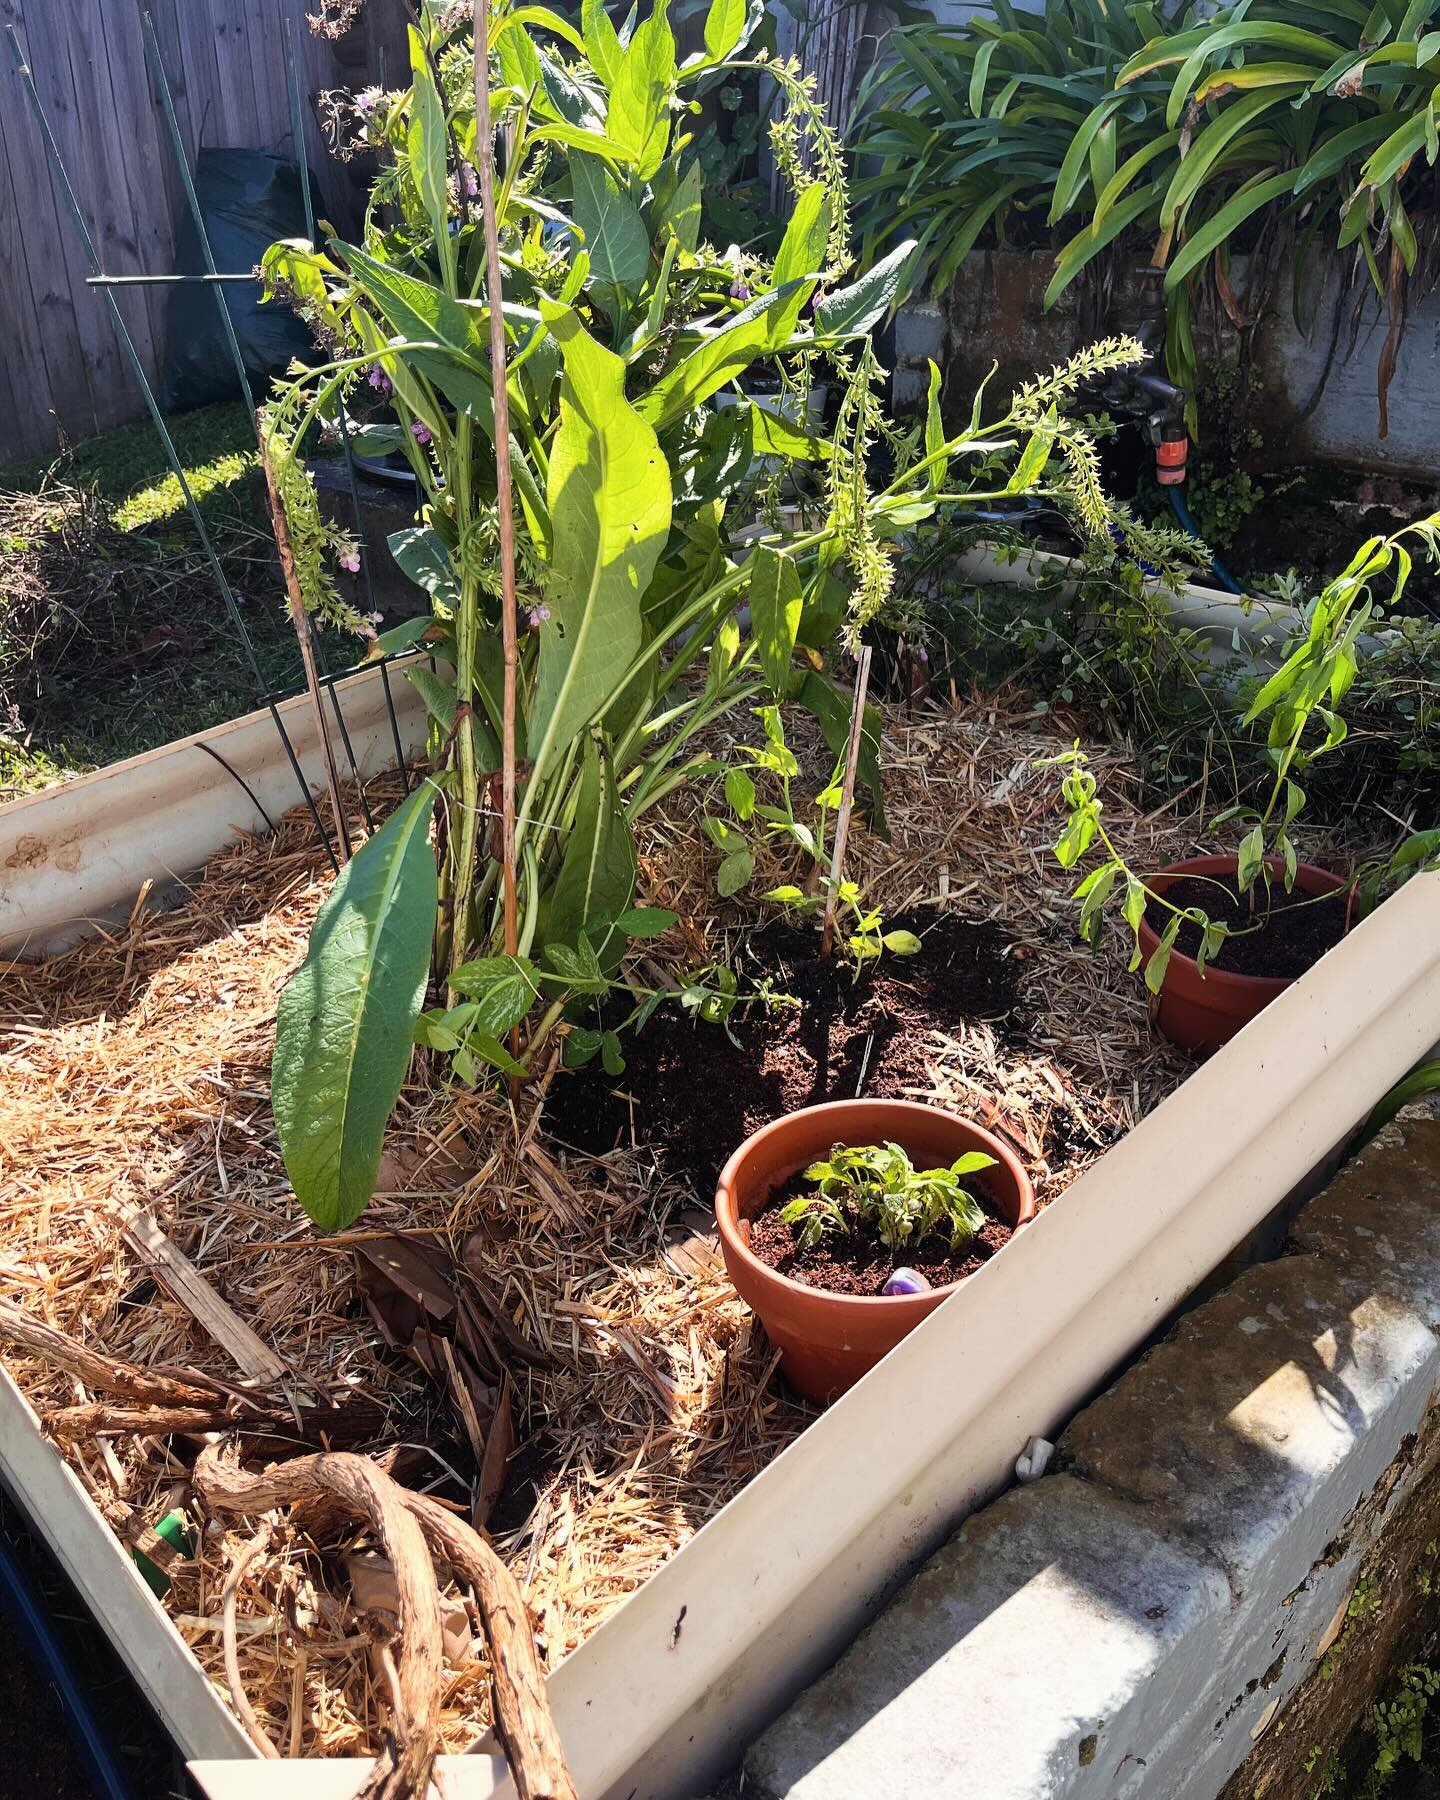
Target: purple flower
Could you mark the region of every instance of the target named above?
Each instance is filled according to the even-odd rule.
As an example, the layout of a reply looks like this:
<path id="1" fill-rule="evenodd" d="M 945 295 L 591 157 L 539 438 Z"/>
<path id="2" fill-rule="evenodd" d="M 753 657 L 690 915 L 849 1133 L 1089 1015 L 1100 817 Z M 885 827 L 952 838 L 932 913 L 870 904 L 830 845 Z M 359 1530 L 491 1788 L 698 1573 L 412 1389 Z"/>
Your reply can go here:
<path id="1" fill-rule="evenodd" d="M 480 188 L 477 172 L 469 161 L 463 161 L 460 166 L 459 175 L 460 190 L 465 197 L 473 199 L 479 195 Z"/>
<path id="2" fill-rule="evenodd" d="M 923 646 L 915 648 L 914 657 L 917 662 L 923 664 L 927 664 L 929 659 L 927 650 Z"/>
<path id="3" fill-rule="evenodd" d="M 338 557 L 339 566 L 351 574 L 358 574 L 360 569 L 360 555 L 358 549 L 348 549 L 341 552 Z"/>
<path id="4" fill-rule="evenodd" d="M 358 92 L 354 97 L 354 104 L 357 110 L 363 115 L 367 115 L 373 112 L 379 104 L 382 98 L 382 90 L 378 87 L 372 86 Z"/>
<path id="5" fill-rule="evenodd" d="M 425 446 L 431 443 L 433 435 L 428 427 L 422 422 L 417 420 L 411 426 L 412 435 L 421 446 Z"/>
<path id="6" fill-rule="evenodd" d="M 751 289 L 748 283 L 738 276 L 731 284 L 729 290 L 730 297 L 738 301 L 748 301 L 751 297 Z"/>
<path id="7" fill-rule="evenodd" d="M 377 626 L 383 622 L 384 614 L 379 611 L 375 611 L 367 615 L 369 623 L 375 626 Z"/>
<path id="8" fill-rule="evenodd" d="M 531 629 L 538 629 L 542 622 L 549 620 L 551 616 L 550 609 L 545 604 L 540 604 L 529 610 L 528 616 Z"/>
<path id="9" fill-rule="evenodd" d="M 392 384 L 390 378 L 381 365 L 375 364 L 371 369 L 367 377 L 368 384 L 381 395 L 388 395 L 392 390 Z"/>

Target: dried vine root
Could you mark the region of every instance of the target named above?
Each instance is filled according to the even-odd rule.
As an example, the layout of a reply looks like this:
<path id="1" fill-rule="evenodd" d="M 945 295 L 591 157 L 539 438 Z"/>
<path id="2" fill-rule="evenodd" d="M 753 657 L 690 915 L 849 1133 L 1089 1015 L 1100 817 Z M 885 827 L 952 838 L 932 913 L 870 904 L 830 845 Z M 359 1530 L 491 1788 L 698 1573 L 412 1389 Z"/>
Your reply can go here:
<path id="1" fill-rule="evenodd" d="M 442 1666 L 441 1614 L 435 1573 L 420 1526 L 407 1506 L 404 1491 L 369 1458 L 349 1452 L 328 1452 L 296 1459 L 258 1475 L 243 1472 L 236 1458 L 210 1445 L 195 1463 L 193 1490 L 210 1513 L 260 1514 L 322 1495 L 340 1502 L 349 1514 L 373 1528 L 395 1572 L 400 1630 L 395 1686 L 394 1745 L 383 1750 L 360 1792 L 362 1800 L 416 1800 L 426 1794 L 438 1745 Z"/>
<path id="2" fill-rule="evenodd" d="M 435 1755 L 441 1675 L 440 1607 L 432 1551 L 473 1587 L 490 1655 L 496 1726 L 520 1800 L 578 1800 L 546 1700 L 543 1678 L 519 1587 L 489 1544 L 468 1524 L 435 1501 L 404 1489 L 368 1458 L 340 1451 L 301 1457 L 255 1475 L 240 1469 L 235 1453 L 210 1446 L 197 1459 L 193 1479 L 196 1495 L 211 1513 L 259 1513 L 314 1500 L 336 1503 L 374 1528 L 393 1567 L 399 1596 L 399 1655 L 395 1674 L 397 1755 L 382 1756 L 362 1793 L 380 1800 L 406 1800 L 424 1793 Z"/>
<path id="3" fill-rule="evenodd" d="M 523 1597 L 513 1575 L 486 1540 L 463 1519 L 429 1497 L 406 1492 L 406 1499 L 432 1550 L 449 1564 L 474 1592 L 489 1650 L 495 1729 L 507 1757 L 520 1800 L 576 1800 L 576 1793 L 548 1705 L 544 1682 Z"/>

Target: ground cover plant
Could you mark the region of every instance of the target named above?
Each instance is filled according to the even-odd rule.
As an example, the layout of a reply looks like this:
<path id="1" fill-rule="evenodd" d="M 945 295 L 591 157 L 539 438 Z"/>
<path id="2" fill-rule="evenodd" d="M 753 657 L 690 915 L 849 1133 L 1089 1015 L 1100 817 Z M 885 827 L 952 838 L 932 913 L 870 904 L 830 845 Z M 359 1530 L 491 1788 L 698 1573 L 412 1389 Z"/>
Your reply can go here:
<path id="1" fill-rule="evenodd" d="M 412 674 L 434 718 L 430 774 L 343 872 L 277 1020 L 273 1099 L 296 1195 L 321 1224 L 343 1225 L 369 1200 L 384 1127 L 417 1036 L 461 1082 L 536 1074 L 556 1041 L 620 1067 L 619 1039 L 585 1020 L 621 981 L 626 946 L 669 929 L 670 913 L 636 903 L 635 821 L 712 766 L 703 734 L 739 705 L 794 702 L 814 714 L 837 755 L 850 736 L 850 703 L 824 661 L 837 636 L 855 644 L 889 594 L 900 536 L 956 501 L 1043 490 L 1089 540 L 1106 539 L 1120 516 L 1101 492 L 1093 442 L 1064 406 L 1085 379 L 1139 359 L 1138 345 L 1107 340 L 988 411 L 980 397 L 967 430 L 946 436 L 935 378 L 924 428 L 901 440 L 881 415 L 869 331 L 892 301 L 900 255 L 854 273 L 841 151 L 794 68 L 748 55 L 744 11 L 719 0 L 707 16 L 706 49 L 679 66 L 663 9 L 620 42 L 602 9 L 587 9 L 582 29 L 534 7 L 498 16 L 492 27 L 493 119 L 509 145 L 496 196 L 510 431 L 497 434 L 487 339 L 491 320 L 477 166 L 484 159 L 468 16 L 430 5 L 411 35 L 410 88 L 366 99 L 361 130 L 384 155 L 362 245 L 276 245 L 266 274 L 312 321 L 326 356 L 278 391 L 266 431 L 308 605 L 339 623 L 356 623 L 334 586 L 334 538 L 321 521 L 300 457 L 309 437 L 356 389 L 383 390 L 395 417 L 366 438 L 407 458 L 422 492 L 421 521 L 391 547 L 433 601 L 433 616 L 378 640 L 384 650 L 423 640 L 455 672 Z M 692 89 L 759 62 L 785 96 L 771 141 L 795 196 L 774 260 L 718 253 L 699 236 L 698 181 L 682 108 Z M 512 928 L 502 785 L 507 679 L 499 452 L 512 470 L 521 631 L 510 661 L 519 777 L 514 825 L 515 911 Z M 737 391 L 730 407 L 707 404 L 754 369 L 776 372 L 800 396 L 822 364 L 843 388 L 835 430 L 823 442 Z M 756 462 L 818 470 L 818 517 L 755 519 Z M 717 1017 L 737 995 L 732 977 L 702 966 L 681 983 L 679 1001 Z M 1170 566 L 1185 550 L 1175 535 L 1150 533 L 1148 553 Z M 894 473 L 871 482 L 871 451 L 887 440 Z M 637 1020 L 663 997 L 654 987 L 628 988 Z M 873 790 L 873 732 L 858 772 Z"/>

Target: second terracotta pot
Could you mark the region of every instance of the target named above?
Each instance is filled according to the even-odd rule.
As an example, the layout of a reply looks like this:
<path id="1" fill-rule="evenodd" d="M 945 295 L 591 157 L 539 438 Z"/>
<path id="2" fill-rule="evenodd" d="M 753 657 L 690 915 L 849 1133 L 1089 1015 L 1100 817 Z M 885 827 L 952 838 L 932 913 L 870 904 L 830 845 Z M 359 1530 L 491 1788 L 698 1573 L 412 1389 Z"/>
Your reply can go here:
<path id="1" fill-rule="evenodd" d="M 1297 978 L 1271 978 L 1230 972 L 1211 962 L 1202 974 L 1193 959 L 1176 951 L 1171 956 L 1161 988 L 1155 1021 L 1165 1036 L 1180 1047 L 1205 1056 L 1218 1050 Z M 1201 856 L 1176 863 L 1148 879 L 1155 892 L 1162 892 L 1170 883 L 1188 876 L 1234 878 L 1238 862 L 1234 855 Z M 1294 887 L 1305 894 L 1320 895 L 1345 888 L 1344 879 L 1317 866 L 1300 863 L 1296 872 Z M 1144 919 L 1138 932 L 1143 967 L 1158 946 L 1158 935 Z M 1268 858 L 1272 875 L 1283 879 L 1283 862 Z"/>
<path id="2" fill-rule="evenodd" d="M 777 1190 L 837 1144 L 854 1147 L 898 1142 L 918 1167 L 948 1165 L 965 1152 L 981 1150 L 996 1159 L 977 1179 L 1014 1226 L 1024 1224 L 1035 1214 L 1034 1192 L 1021 1164 L 1009 1148 L 986 1130 L 942 1109 L 907 1101 L 853 1100 L 803 1109 L 770 1123 L 747 1139 L 723 1167 L 717 1187 L 716 1215 L 728 1273 L 738 1292 L 761 1320 L 791 1384 L 808 1398 L 825 1403 L 850 1387 L 932 1311 L 964 1284 L 961 1280 L 916 1296 L 859 1296 L 834 1293 L 791 1279 L 768 1266 L 748 1250 L 749 1222 Z"/>

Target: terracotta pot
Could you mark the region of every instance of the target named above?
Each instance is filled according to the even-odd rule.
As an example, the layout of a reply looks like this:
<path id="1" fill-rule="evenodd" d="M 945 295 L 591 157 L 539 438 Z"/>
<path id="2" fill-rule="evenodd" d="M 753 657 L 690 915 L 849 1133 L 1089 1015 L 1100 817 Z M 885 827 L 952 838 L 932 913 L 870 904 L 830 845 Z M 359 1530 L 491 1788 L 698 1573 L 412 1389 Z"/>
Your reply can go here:
<path id="1" fill-rule="evenodd" d="M 826 1403 L 852 1385 L 963 1283 L 958 1281 L 919 1295 L 863 1297 L 821 1290 L 779 1274 L 748 1249 L 749 1222 L 778 1188 L 837 1144 L 862 1147 L 894 1140 L 921 1166 L 948 1164 L 967 1151 L 981 1150 L 997 1160 L 977 1178 L 1012 1223 L 1022 1225 L 1035 1215 L 1032 1186 L 1014 1153 L 989 1132 L 947 1111 L 911 1101 L 855 1100 L 818 1105 L 786 1115 L 751 1135 L 725 1164 L 717 1185 L 716 1214 L 727 1271 L 738 1292 L 761 1320 L 791 1384 L 807 1398 Z"/>
<path id="2" fill-rule="evenodd" d="M 1172 953 L 1162 985 L 1156 1019 L 1163 1034 L 1179 1047 L 1207 1056 L 1219 1049 L 1296 979 L 1272 978 L 1230 972 L 1211 962 L 1202 974 L 1193 959 L 1176 951 Z M 1197 857 L 1173 864 L 1148 880 L 1156 892 L 1162 892 L 1171 882 L 1187 876 L 1235 876 L 1238 862 L 1233 854 Z M 1316 896 L 1345 888 L 1345 880 L 1317 866 L 1301 863 L 1296 870 L 1295 889 Z M 1141 921 L 1138 935 L 1143 962 L 1147 964 L 1160 939 L 1146 919 Z M 1283 861 L 1272 857 L 1268 862 L 1273 874 L 1283 878 Z"/>

